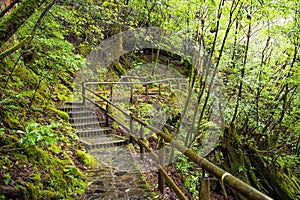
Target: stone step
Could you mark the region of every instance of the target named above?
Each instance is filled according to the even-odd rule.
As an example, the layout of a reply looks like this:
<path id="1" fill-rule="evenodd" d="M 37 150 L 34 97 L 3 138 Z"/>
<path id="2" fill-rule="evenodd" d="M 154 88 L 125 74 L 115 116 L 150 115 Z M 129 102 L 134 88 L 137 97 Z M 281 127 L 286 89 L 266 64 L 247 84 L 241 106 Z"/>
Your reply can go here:
<path id="1" fill-rule="evenodd" d="M 109 135 L 102 135 L 102 136 L 83 138 L 81 138 L 81 140 L 85 147 L 90 151 L 90 150 L 94 150 L 98 148 L 120 146 L 128 144 L 128 140 L 125 138 L 119 136 Z"/>
<path id="2" fill-rule="evenodd" d="M 106 128 L 92 129 L 88 129 L 80 131 L 77 133 L 79 137 L 84 138 L 89 137 L 93 137 L 100 136 L 106 134 L 108 134 L 111 130 L 111 128 L 107 127 Z"/>
<path id="3" fill-rule="evenodd" d="M 77 129 L 85 130 L 88 129 L 96 128 L 100 128 L 100 126 L 99 122 L 91 122 L 87 123 L 74 123 L 71 125 Z"/>
<path id="4" fill-rule="evenodd" d="M 89 117 L 96 116 L 96 115 L 95 111 L 91 110 L 86 110 L 88 111 L 69 111 L 68 113 L 71 119 L 72 118 L 76 118 L 85 117 Z"/>
<path id="5" fill-rule="evenodd" d="M 93 107 L 85 106 L 79 106 L 75 105 L 77 106 L 69 105 L 64 105 L 60 107 L 58 107 L 58 109 L 63 111 L 66 112 L 71 112 L 84 111 L 88 111 L 93 110 Z"/>
<path id="6" fill-rule="evenodd" d="M 91 116 L 79 116 L 72 118 L 70 118 L 70 123 L 75 124 L 87 123 L 91 122 L 95 122 L 99 123 L 97 116 L 93 115 L 89 115 Z"/>

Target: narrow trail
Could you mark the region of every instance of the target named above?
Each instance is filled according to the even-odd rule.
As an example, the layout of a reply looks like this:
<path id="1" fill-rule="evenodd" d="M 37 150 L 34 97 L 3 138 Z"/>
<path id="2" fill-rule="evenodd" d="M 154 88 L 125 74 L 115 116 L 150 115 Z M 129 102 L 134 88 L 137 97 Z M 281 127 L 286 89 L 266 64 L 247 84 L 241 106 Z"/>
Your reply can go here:
<path id="1" fill-rule="evenodd" d="M 151 185 L 145 181 L 145 179 L 142 174 L 140 168 L 134 158 L 134 150 L 132 145 L 128 144 L 128 139 L 113 134 L 113 129 L 106 127 L 104 122 L 99 121 L 94 106 L 85 106 L 78 104 L 71 105 L 65 105 L 59 109 L 66 112 L 70 115 L 70 122 L 72 123 L 73 127 L 77 129 L 80 139 L 89 151 L 99 162 L 99 167 L 91 170 L 87 171 L 88 181 L 89 183 L 84 194 L 82 195 L 81 199 L 133 199 L 153 199 L 154 194 L 151 190 Z"/>

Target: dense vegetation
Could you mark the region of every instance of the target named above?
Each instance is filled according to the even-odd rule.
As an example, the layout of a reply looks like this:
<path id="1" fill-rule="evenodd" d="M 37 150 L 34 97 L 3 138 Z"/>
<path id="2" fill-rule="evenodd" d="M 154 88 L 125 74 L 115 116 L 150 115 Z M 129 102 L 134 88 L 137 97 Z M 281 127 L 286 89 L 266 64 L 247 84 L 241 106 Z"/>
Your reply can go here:
<path id="1" fill-rule="evenodd" d="M 56 109 L 57 105 L 72 99 L 73 79 L 77 71 L 86 66 L 86 56 L 103 40 L 123 31 L 130 30 L 140 27 L 158 27 L 180 32 L 203 46 L 218 70 L 226 91 L 226 111 L 224 111 L 224 130 L 217 146 L 209 155 L 210 160 L 261 191 L 276 199 L 300 199 L 300 170 L 299 166 L 300 142 L 300 95 L 299 90 L 300 78 L 299 58 L 300 8 L 297 0 L 234 0 L 230 1 L 220 0 L 162 0 L 158 1 L 130 0 L 119 1 L 113 0 L 79 0 L 57 1 L 25 0 L 17 4 L 18 1 L 0 1 L 12 6 L 11 10 L 1 4 L 0 23 L 0 161 L 0 198 L 5 198 L 1 193 L 1 189 L 11 190 L 17 194 L 15 188 L 21 191 L 29 198 L 75 198 L 83 192 L 85 185 L 83 172 L 93 161 L 85 152 L 76 135 L 68 123 L 68 115 Z M 124 55 L 108 68 L 107 74 L 99 74 L 99 79 L 116 80 L 129 69 L 136 67 L 140 63 L 150 63 L 151 59 L 169 64 L 178 69 L 188 69 L 189 65 L 179 57 L 155 49 L 147 55 L 140 51 Z M 207 102 L 211 101 L 208 85 L 200 76 L 195 76 L 193 85 L 200 103 L 199 110 L 201 114 L 197 120 L 200 128 L 209 123 L 212 110 Z M 198 174 L 191 174 L 187 171 L 195 166 L 183 157 L 177 163 L 178 168 L 186 178 L 186 187 L 194 194 Z M 191 147 L 195 149 L 202 140 L 194 136 Z M 188 75 L 187 70 L 182 70 L 182 74 Z M 243 198 L 236 194 L 236 198 Z"/>

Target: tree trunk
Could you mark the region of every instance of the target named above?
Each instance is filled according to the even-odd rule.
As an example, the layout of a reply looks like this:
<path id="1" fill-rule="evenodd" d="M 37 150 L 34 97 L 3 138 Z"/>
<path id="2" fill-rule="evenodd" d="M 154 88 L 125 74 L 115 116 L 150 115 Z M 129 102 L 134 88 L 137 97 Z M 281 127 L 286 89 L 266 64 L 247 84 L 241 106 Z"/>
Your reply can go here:
<path id="1" fill-rule="evenodd" d="M 13 36 L 13 35 L 19 28 L 36 10 L 38 8 L 42 5 L 41 4 L 45 2 L 45 0 L 24 0 L 23 2 L 14 9 L 12 11 L 9 15 L 3 17 L 0 23 L 0 47 Z"/>
<path id="2" fill-rule="evenodd" d="M 240 135 L 244 135 L 233 125 L 225 129 L 224 134 L 222 152 L 224 159 L 224 167 L 226 171 L 228 171 L 235 176 L 239 178 L 248 184 L 261 191 L 271 197 L 275 199 L 286 200 L 296 200 L 297 198 L 295 194 L 299 192 L 300 188 L 297 188 L 297 186 L 292 184 L 291 178 L 284 175 L 284 171 L 278 169 L 274 163 L 271 165 L 267 164 L 261 156 L 255 149 L 256 148 L 251 147 L 242 141 Z M 245 199 L 240 195 L 235 193 L 236 199 Z"/>

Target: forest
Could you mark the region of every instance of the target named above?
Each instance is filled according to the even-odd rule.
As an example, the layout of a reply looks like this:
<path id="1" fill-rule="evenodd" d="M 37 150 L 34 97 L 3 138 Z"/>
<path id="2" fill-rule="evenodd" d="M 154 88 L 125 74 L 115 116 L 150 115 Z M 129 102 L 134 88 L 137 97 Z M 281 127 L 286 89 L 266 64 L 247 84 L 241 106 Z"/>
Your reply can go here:
<path id="1" fill-rule="evenodd" d="M 89 152 L 70 123 L 70 115 L 58 108 L 68 102 L 81 100 L 82 81 L 104 81 L 117 82 L 123 77 L 148 75 L 153 80 L 155 70 L 163 76 L 163 71 L 173 72 L 178 77 L 187 78 L 192 97 L 187 93 L 178 93 L 167 90 L 162 94 L 162 98 L 154 97 L 167 113 L 163 130 L 172 137 L 182 138 L 182 144 L 239 179 L 275 200 L 300 200 L 300 53 L 300 6 L 298 0 L 64 0 L 0 0 L 0 199 L 80 199 L 88 185 L 86 171 L 97 167 L 99 163 Z M 189 199 L 200 199 L 197 188 L 198 178 L 202 173 L 198 166 L 186 157 L 180 155 L 177 160 L 171 163 L 168 167 L 176 172 L 176 182 L 185 192 Z M 148 109 L 151 105 L 138 98 L 135 103 L 129 105 L 129 110 L 146 121 L 151 122 Z M 227 188 L 228 196 L 223 194 L 219 186 L 210 188 L 215 199 L 245 199 L 241 194 Z M 190 117 L 194 125 L 188 129 L 181 128 L 180 123 L 184 123 L 184 116 Z M 179 101 L 185 97 L 197 104 L 195 108 Z M 149 140 L 149 146 L 159 146 L 154 141 L 157 137 L 154 133 Z M 140 68 L 150 63 L 153 67 L 153 71 L 144 71 Z M 159 199 L 173 199 L 172 194 L 167 197 L 160 195 Z M 113 128 L 118 129 L 118 125 L 113 123 Z M 111 45 L 112 41 L 117 41 L 116 45 Z M 96 53 L 99 60 L 94 61 Z M 201 53 L 201 60 L 196 60 Z M 218 135 L 210 134 L 215 131 Z M 152 31 L 153 35 L 146 35 Z M 180 137 L 175 134 L 181 132 Z"/>

